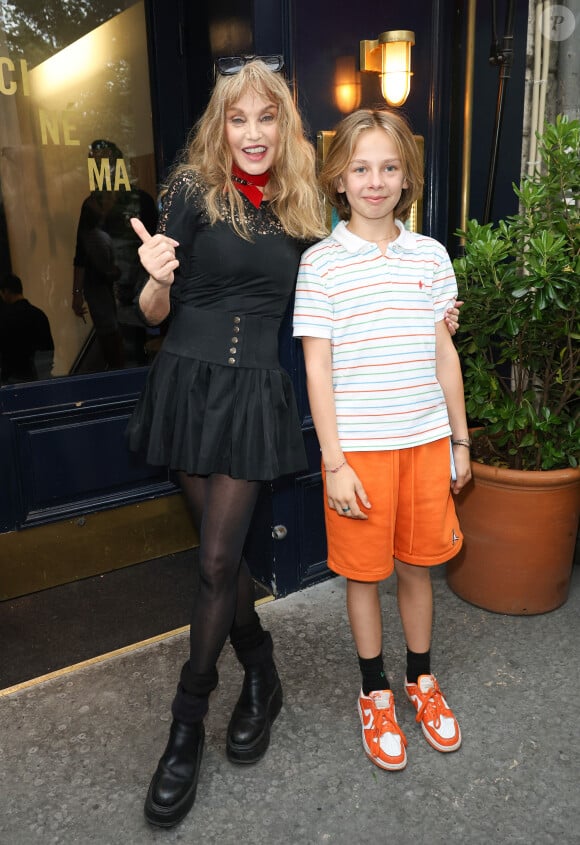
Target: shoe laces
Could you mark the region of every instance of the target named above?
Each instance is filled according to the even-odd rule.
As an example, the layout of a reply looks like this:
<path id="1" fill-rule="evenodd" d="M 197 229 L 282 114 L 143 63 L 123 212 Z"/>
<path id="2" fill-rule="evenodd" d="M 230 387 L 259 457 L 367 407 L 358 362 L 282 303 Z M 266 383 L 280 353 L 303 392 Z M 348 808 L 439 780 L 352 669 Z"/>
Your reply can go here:
<path id="1" fill-rule="evenodd" d="M 426 691 L 422 691 L 419 685 L 416 685 L 418 697 L 420 698 L 421 704 L 417 712 L 416 721 L 420 722 L 424 719 L 428 722 L 432 722 L 437 730 L 441 725 L 441 716 L 452 717 L 452 713 L 445 703 L 443 696 L 436 679 L 432 678 L 432 687 Z"/>
<path id="2" fill-rule="evenodd" d="M 383 734 L 387 733 L 398 734 L 406 747 L 407 741 L 399 725 L 396 720 L 394 705 L 394 697 L 391 691 L 372 692 L 369 696 L 374 703 L 374 720 L 375 738 L 378 740 Z"/>

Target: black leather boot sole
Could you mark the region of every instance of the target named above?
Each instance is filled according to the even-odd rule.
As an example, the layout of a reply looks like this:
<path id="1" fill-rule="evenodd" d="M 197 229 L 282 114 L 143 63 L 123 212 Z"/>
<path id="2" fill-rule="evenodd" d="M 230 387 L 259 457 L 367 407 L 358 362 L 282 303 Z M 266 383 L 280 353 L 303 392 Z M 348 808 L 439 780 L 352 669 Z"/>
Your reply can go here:
<path id="1" fill-rule="evenodd" d="M 150 784 L 144 807 L 145 817 L 150 824 L 160 827 L 169 828 L 179 823 L 190 812 L 195 799 L 204 744 L 205 733 L 203 723 L 188 725 L 174 720 L 172 724 L 168 744 Z"/>
<path id="2" fill-rule="evenodd" d="M 271 726 L 280 712 L 283 701 L 282 687 L 276 671 L 273 684 L 271 678 L 268 684 L 258 670 L 247 669 L 242 692 L 232 715 L 228 728 L 226 746 L 226 753 L 229 760 L 237 764 L 251 764 L 261 760 L 269 746 Z"/>

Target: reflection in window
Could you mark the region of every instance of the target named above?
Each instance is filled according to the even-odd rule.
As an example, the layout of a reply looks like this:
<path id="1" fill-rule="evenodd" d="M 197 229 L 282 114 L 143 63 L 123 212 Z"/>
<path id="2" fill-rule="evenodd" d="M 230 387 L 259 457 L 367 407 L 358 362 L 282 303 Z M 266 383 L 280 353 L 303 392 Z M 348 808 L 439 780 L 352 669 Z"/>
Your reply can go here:
<path id="1" fill-rule="evenodd" d="M 125 3 L 50 0 L 40 5 L 22 1 L 0 6 L 0 278 L 12 273 L 22 281 L 25 298 L 47 316 L 54 342 L 53 376 L 144 364 L 150 337 L 135 316 L 132 303 L 138 272 L 137 243 L 128 219 L 139 215 L 150 229 L 156 225 L 156 189 L 144 9 L 143 2 Z M 46 375 L 45 367 L 35 377 Z"/>
<path id="2" fill-rule="evenodd" d="M 15 384 L 28 381 L 50 378 L 52 374 L 54 353 L 54 344 L 48 319 L 45 313 L 31 303 L 25 296 L 21 280 L 15 274 L 8 274 L 0 279 L 0 382 L 4 384 Z"/>

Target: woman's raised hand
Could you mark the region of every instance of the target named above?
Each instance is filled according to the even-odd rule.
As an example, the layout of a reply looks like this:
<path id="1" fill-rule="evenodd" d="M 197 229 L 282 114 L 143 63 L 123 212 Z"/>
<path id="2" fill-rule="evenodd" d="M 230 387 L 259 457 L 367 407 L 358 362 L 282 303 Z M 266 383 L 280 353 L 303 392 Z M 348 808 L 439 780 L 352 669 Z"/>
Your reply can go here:
<path id="1" fill-rule="evenodd" d="M 174 250 L 180 243 L 166 235 L 158 234 L 151 236 L 140 219 L 131 217 L 130 222 L 133 229 L 142 242 L 138 252 L 141 263 L 152 279 L 161 285 L 168 286 L 172 285 L 174 280 L 174 271 L 180 265 Z"/>
<path id="2" fill-rule="evenodd" d="M 454 336 L 459 327 L 459 309 L 465 303 L 462 301 L 456 300 L 453 307 L 449 308 L 446 312 L 444 319 L 449 332 L 451 336 Z"/>

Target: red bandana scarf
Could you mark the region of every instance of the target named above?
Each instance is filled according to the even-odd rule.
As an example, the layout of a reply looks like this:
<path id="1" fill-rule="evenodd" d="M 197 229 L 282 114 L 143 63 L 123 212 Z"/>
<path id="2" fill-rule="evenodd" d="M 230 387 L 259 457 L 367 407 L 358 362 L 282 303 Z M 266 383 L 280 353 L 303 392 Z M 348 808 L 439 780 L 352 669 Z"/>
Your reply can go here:
<path id="1" fill-rule="evenodd" d="M 263 190 L 269 179 L 269 170 L 262 174 L 254 175 L 247 174 L 234 163 L 232 166 L 232 175 L 236 188 L 247 197 L 254 206 L 258 208 L 262 202 L 263 196 Z"/>

